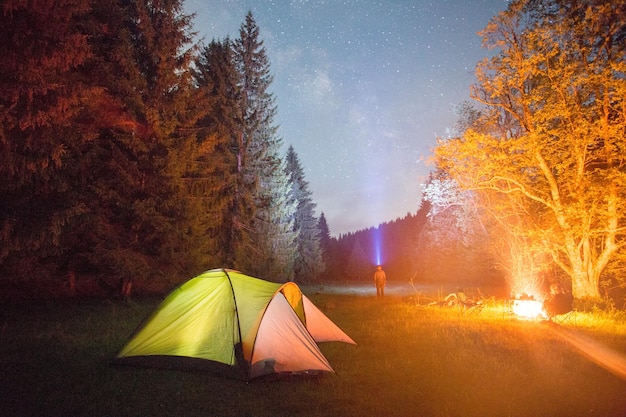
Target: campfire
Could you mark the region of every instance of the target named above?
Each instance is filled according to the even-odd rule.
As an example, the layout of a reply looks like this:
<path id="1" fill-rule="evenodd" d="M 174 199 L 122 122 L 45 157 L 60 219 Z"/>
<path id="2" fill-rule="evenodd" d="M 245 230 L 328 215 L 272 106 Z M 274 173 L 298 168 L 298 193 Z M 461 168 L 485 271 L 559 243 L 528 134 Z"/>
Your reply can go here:
<path id="1" fill-rule="evenodd" d="M 529 319 L 545 319 L 546 317 L 543 310 L 543 302 L 535 299 L 534 295 L 522 294 L 517 294 L 512 301 L 512 310 L 514 314 L 522 318 Z"/>

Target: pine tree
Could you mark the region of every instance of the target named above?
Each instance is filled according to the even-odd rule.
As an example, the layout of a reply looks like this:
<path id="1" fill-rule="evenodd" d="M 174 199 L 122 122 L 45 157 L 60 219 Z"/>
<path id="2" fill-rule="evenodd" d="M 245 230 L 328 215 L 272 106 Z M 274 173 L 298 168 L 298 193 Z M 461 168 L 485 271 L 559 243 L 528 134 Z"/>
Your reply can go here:
<path id="1" fill-rule="evenodd" d="M 202 150 L 196 161 L 198 167 L 192 181 L 196 190 L 194 194 L 200 198 L 205 208 L 209 222 L 205 239 L 211 240 L 210 261 L 217 265 L 232 267 L 236 265 L 235 254 L 243 251 L 246 242 L 251 242 L 248 225 L 254 215 L 254 203 L 252 199 L 252 189 L 247 191 L 238 161 L 243 158 L 244 150 L 238 146 L 242 134 L 243 120 L 239 105 L 239 97 L 238 74 L 234 65 L 231 41 L 227 39 L 223 41 L 213 41 L 207 46 L 203 48 L 195 63 L 194 77 L 197 88 L 204 92 L 202 96 L 208 107 L 207 113 L 196 123 L 200 130 L 198 139 Z"/>
<path id="2" fill-rule="evenodd" d="M 263 43 L 259 38 L 259 29 L 250 11 L 240 29 L 240 36 L 234 43 L 234 59 L 239 75 L 240 106 L 243 117 L 243 127 L 237 144 L 238 172 L 244 182 L 240 192 L 251 190 L 257 212 L 253 219 L 244 219 L 244 227 L 251 227 L 253 240 L 240 248 L 235 255 L 236 264 L 239 268 L 264 277 L 276 277 L 282 279 L 289 279 L 293 276 L 294 244 L 292 212 L 296 209 L 287 205 L 289 188 L 280 154 L 283 140 L 277 135 L 277 128 L 273 121 L 276 111 L 274 96 L 268 90 L 273 78 L 270 72 L 270 66 Z"/>
<path id="3" fill-rule="evenodd" d="M 94 29 L 93 45 L 98 57 L 90 75 L 100 88 L 100 94 L 91 98 L 92 116 L 99 129 L 98 140 L 90 151 L 94 169 L 89 178 L 90 221 L 83 231 L 84 240 L 88 242 L 85 256 L 101 275 L 119 278 L 123 295 L 129 295 L 130 285 L 135 276 L 159 278 L 188 270 L 194 246 L 188 243 L 193 217 L 188 201 L 184 198 L 182 178 L 185 172 L 193 136 L 184 127 L 193 121 L 188 119 L 190 84 L 188 67 L 192 59 L 191 50 L 184 49 L 191 39 L 189 16 L 182 15 L 180 1 L 153 1 L 137 0 L 122 5 L 115 1 L 98 3 L 93 12 L 97 23 Z"/>
<path id="4" fill-rule="evenodd" d="M 334 276 L 331 273 L 340 271 L 338 257 L 336 252 L 337 246 L 337 240 L 331 236 L 330 230 L 324 213 L 321 212 L 317 225 L 318 235 L 322 259 L 325 271 L 324 276 L 321 280 L 324 281 L 331 281 L 340 277 Z"/>
<path id="5" fill-rule="evenodd" d="M 62 243 L 63 237 L 86 209 L 81 202 L 76 200 L 72 191 L 81 166 L 81 150 L 92 138 L 91 132 L 77 121 L 82 110 L 82 100 L 91 94 L 92 88 L 81 76 L 79 70 L 90 61 L 92 53 L 84 26 L 91 2 L 84 0 L 66 0 L 52 6 L 46 2 L 29 2 L 6 0 L 0 6 L 0 90 L 0 177 L 0 268 L 2 277 L 47 279 L 63 269 L 56 261 L 70 251 Z M 38 269 L 45 270 L 47 274 L 38 274 Z"/>
<path id="6" fill-rule="evenodd" d="M 296 209 L 296 203 L 291 194 L 291 184 L 285 170 L 285 164 L 283 160 L 279 160 L 278 171 L 272 172 L 262 180 L 263 187 L 262 192 L 262 198 L 265 202 L 259 210 L 256 222 L 256 234 L 264 263 L 256 265 L 258 275 L 281 281 L 292 281 L 294 277 L 294 263 L 296 259 L 296 244 L 295 239 L 297 234 L 294 230 L 294 217 Z"/>
<path id="7" fill-rule="evenodd" d="M 296 204 L 294 227 L 296 238 L 297 252 L 294 267 L 294 277 L 303 282 L 311 282 L 324 272 L 325 266 L 322 259 L 322 253 L 320 245 L 320 232 L 314 210 L 316 206 L 312 199 L 312 194 L 309 190 L 301 164 L 293 146 L 289 146 L 286 158 L 286 171 L 289 176 L 292 187 L 292 195 Z"/>
<path id="8" fill-rule="evenodd" d="M 369 272 L 372 266 L 371 262 L 361 240 L 361 236 L 366 237 L 361 233 L 351 234 L 347 240 L 349 247 L 349 254 L 346 259 L 347 259 L 344 265 L 345 269 L 344 274 L 349 278 L 363 283 L 367 283 L 369 278 Z"/>

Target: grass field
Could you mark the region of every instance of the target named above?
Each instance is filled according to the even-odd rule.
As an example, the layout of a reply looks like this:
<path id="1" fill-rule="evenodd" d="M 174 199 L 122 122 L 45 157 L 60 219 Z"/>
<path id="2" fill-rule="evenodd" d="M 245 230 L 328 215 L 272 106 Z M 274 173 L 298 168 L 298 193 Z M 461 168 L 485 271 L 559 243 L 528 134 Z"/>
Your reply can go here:
<path id="1" fill-rule="evenodd" d="M 0 317 L 0 415 L 15 416 L 490 416 L 626 416 L 626 379 L 602 364 L 607 355 L 600 347 L 617 354 L 611 361 L 621 367 L 626 356 L 626 325 L 609 320 L 597 321 L 581 315 L 575 324 L 560 326 L 539 322 L 518 320 L 496 303 L 475 315 L 464 314 L 455 308 L 427 307 L 406 303 L 397 295 L 378 300 L 370 295 L 326 293 L 310 293 L 311 300 L 357 342 L 357 346 L 339 343 L 321 344 L 322 349 L 337 373 L 319 377 L 248 383 L 216 377 L 206 373 L 114 366 L 109 362 L 139 323 L 159 302 L 157 298 L 135 300 L 129 303 L 98 300 L 40 304 L 26 313 L 22 309 L 4 308 Z M 585 355 L 570 342 L 571 338 L 597 342 L 597 354 Z M 595 349 L 595 345 L 585 344 L 582 349 Z"/>

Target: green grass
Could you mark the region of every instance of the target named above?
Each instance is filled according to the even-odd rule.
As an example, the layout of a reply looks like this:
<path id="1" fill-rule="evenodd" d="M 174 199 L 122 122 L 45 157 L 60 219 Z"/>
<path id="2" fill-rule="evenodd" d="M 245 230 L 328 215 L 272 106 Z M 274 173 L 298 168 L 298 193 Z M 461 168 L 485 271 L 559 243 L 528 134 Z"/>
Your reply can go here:
<path id="1" fill-rule="evenodd" d="M 139 323 L 158 303 L 158 299 L 144 299 L 128 303 L 95 300 L 66 304 L 48 303 L 28 312 L 5 308 L 0 318 L 0 415 L 30 416 L 424 416 L 622 416 L 626 414 L 626 381 L 591 361 L 565 341 L 561 327 L 544 323 L 515 320 L 496 304 L 474 316 L 466 316 L 455 309 L 404 304 L 400 298 L 388 297 L 383 301 L 357 295 L 311 294 L 312 301 L 356 341 L 358 346 L 330 342 L 320 346 L 337 373 L 316 377 L 247 384 L 202 373 L 115 366 L 108 363 Z M 626 356 L 626 326 L 606 319 L 599 322 L 582 313 L 575 325 L 567 326 L 567 331 L 579 336 L 590 337 Z"/>

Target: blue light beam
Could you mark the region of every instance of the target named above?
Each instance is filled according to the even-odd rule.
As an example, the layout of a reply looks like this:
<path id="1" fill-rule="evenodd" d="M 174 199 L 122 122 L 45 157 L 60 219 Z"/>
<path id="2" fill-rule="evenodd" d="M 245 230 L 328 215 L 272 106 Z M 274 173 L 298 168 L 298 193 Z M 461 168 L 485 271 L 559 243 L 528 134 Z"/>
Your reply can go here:
<path id="1" fill-rule="evenodd" d="M 375 264 L 378 265 L 382 265 L 382 254 L 381 256 L 382 240 L 381 234 L 379 228 L 375 228 L 373 232 L 373 236 L 374 242 L 373 241 L 374 250 Z"/>

